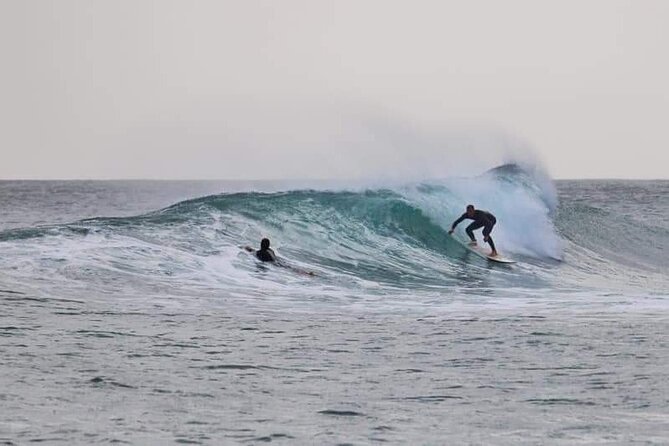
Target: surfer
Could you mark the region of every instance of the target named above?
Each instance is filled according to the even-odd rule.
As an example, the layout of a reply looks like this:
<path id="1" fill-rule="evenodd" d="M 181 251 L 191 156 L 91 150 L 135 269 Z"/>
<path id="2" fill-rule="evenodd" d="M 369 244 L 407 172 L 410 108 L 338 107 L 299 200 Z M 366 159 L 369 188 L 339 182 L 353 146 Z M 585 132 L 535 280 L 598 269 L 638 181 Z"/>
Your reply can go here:
<path id="1" fill-rule="evenodd" d="M 489 212 L 475 209 L 473 205 L 469 204 L 466 208 L 466 212 L 453 223 L 449 233 L 451 235 L 454 231 L 456 226 L 465 219 L 470 219 L 474 220 L 465 230 L 471 241 L 470 245 L 475 246 L 477 243 L 473 231 L 482 227 L 484 228 L 483 231 L 484 241 L 488 243 L 492 250 L 490 256 L 494 257 L 498 255 L 493 241 L 490 234 L 496 222 L 495 216 Z"/>
<path id="2" fill-rule="evenodd" d="M 255 252 L 255 256 L 262 262 L 272 262 L 279 266 L 287 268 L 297 273 L 312 276 L 317 276 L 313 271 L 307 271 L 289 264 L 284 260 L 278 259 L 274 251 L 270 247 L 270 240 L 264 237 L 261 241 L 260 250 L 255 250 L 249 246 L 243 247 L 247 251 L 253 253 Z"/>
<path id="3" fill-rule="evenodd" d="M 260 250 L 255 251 L 255 254 L 258 259 L 263 262 L 276 262 L 277 260 L 276 254 L 274 252 L 270 247 L 270 240 L 267 238 L 262 238 L 260 246 Z M 255 250 L 249 246 L 246 246 L 245 248 L 247 252 L 252 252 Z"/>

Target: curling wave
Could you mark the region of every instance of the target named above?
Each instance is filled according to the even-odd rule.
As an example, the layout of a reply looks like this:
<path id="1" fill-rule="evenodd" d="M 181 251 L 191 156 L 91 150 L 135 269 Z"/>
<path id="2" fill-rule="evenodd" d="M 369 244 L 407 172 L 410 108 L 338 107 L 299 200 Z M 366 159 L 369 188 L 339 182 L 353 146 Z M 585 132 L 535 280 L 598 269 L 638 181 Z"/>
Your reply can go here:
<path id="1" fill-rule="evenodd" d="M 638 271 L 661 270 L 666 266 L 666 255 L 615 256 L 606 240 L 624 239 L 634 222 L 606 214 L 604 226 L 583 224 L 602 211 L 574 201 L 559 206 L 553 182 L 539 171 L 512 164 L 501 166 L 475 177 L 415 183 L 386 189 L 333 191 L 299 190 L 271 193 L 251 192 L 215 195 L 184 201 L 164 209 L 135 217 L 87 219 L 70 224 L 8 230 L 0 233 L 7 258 L 19 259 L 13 267 L 15 277 L 43 276 L 67 289 L 91 285 L 113 293 L 193 294 L 224 290 L 232 294 L 273 291 L 291 294 L 299 287 L 309 293 L 354 293 L 372 295 L 462 291 L 573 287 L 589 281 L 597 286 L 616 277 L 628 284 Z M 498 222 L 493 233 L 499 250 L 520 260 L 515 268 L 498 267 L 470 254 L 446 232 L 468 203 L 495 213 Z M 295 268 L 285 273 L 259 264 L 239 247 L 256 244 L 264 236 L 270 237 L 279 254 Z M 291 272 L 303 270 L 314 271 L 318 276 L 310 281 Z M 658 235 L 668 240 L 666 230 L 650 227 L 646 231 L 665 231 Z M 647 253 L 652 246 L 643 246 Z"/>

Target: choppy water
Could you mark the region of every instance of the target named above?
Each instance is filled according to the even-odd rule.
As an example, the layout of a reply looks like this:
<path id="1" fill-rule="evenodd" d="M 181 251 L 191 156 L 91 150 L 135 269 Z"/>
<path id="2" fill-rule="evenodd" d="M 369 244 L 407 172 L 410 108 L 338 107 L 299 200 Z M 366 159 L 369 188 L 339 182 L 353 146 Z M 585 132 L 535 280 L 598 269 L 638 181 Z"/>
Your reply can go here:
<path id="1" fill-rule="evenodd" d="M 507 166 L 480 176 L 372 189 L 288 190 L 280 184 L 152 182 L 0 182 L 0 355 L 0 442 L 173 444 L 251 444 L 271 441 L 286 444 L 593 444 L 665 444 L 669 442 L 669 277 L 669 182 L 574 181 L 557 183 Z M 447 236 L 445 230 L 469 201 L 494 212 L 499 222 L 493 234 L 499 249 L 520 262 L 513 267 L 492 264 L 472 255 Z M 261 265 L 238 247 L 256 242 L 269 235 L 280 256 L 292 267 L 317 273 L 314 278 L 291 269 Z"/>

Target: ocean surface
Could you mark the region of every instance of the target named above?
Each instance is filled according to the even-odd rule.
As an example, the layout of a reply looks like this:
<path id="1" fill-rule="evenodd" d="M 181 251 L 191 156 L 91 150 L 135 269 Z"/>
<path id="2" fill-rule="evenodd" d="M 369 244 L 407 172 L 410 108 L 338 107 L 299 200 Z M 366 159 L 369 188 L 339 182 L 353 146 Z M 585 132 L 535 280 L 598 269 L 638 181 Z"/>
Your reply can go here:
<path id="1" fill-rule="evenodd" d="M 380 186 L 251 182 L 206 182 L 0 181 L 0 444 L 348 444 L 669 444 L 669 181 L 554 181 L 541 174 L 508 164 L 476 176 Z M 495 213 L 498 222 L 492 234 L 500 252 L 518 261 L 512 266 L 491 263 L 468 252 L 446 232 L 468 203 Z M 283 266 L 262 264 L 240 247 L 259 244 L 261 237 L 270 237 Z M 455 233 L 463 240 L 466 220 Z"/>

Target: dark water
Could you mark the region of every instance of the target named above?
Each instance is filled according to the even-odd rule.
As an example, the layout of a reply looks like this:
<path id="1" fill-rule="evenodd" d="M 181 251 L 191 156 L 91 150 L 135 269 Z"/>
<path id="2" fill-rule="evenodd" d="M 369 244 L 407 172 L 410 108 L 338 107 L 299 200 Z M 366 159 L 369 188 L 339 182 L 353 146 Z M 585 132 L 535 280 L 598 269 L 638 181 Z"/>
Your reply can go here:
<path id="1" fill-rule="evenodd" d="M 169 182 L 0 182 L 0 355 L 0 443 L 256 444 L 268 442 L 288 444 L 593 444 L 667 444 L 669 440 L 668 344 L 669 312 L 669 182 L 589 181 L 552 182 L 505 169 L 474 179 L 465 178 L 383 188 L 326 191 L 257 183 Z M 493 234 L 501 251 L 519 261 L 511 269 L 472 256 L 444 232 L 468 201 L 495 212 L 499 222 Z M 268 235 L 289 268 L 260 265 L 238 247 L 256 242 Z"/>

